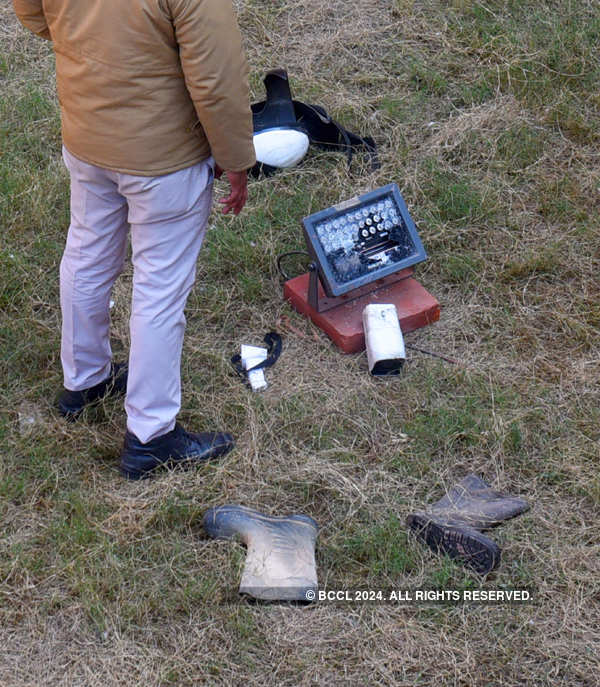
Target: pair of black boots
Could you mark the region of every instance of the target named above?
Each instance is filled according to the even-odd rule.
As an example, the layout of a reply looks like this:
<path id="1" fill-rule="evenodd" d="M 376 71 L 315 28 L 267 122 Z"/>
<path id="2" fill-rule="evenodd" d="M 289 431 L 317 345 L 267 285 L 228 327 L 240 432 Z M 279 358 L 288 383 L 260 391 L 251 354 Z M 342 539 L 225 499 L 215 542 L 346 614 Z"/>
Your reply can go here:
<path id="1" fill-rule="evenodd" d="M 206 461 L 223 455 L 231 450 L 234 445 L 233 437 L 229 433 L 217 432 L 189 433 L 177 423 L 173 430 L 144 444 L 132 432 L 126 431 L 123 449 L 121 453 L 121 472 L 127 479 L 136 480 L 150 476 L 158 468 L 180 465 L 188 466 Z M 92 387 L 81 391 L 62 390 L 57 400 L 58 409 L 62 416 L 69 420 L 74 421 L 80 416 L 85 407 L 99 403 L 106 397 L 126 394 L 127 385 L 128 367 L 126 363 L 112 365 L 109 377 Z"/>
<path id="2" fill-rule="evenodd" d="M 422 511 L 409 515 L 406 522 L 408 527 L 435 552 L 446 554 L 483 575 L 496 568 L 500 561 L 501 550 L 494 541 L 482 533 L 524 512 L 529 509 L 529 504 L 523 499 L 493 490 L 489 485 L 476 475 L 470 474 L 451 489 L 426 512 Z"/>

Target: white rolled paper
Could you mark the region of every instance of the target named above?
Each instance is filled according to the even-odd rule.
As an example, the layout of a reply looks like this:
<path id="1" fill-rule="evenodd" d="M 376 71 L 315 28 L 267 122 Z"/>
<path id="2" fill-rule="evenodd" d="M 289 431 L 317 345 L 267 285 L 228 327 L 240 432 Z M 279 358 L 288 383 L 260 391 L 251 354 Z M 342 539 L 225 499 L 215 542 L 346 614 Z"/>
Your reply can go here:
<path id="1" fill-rule="evenodd" d="M 266 348 L 258 347 L 247 345 L 241 345 L 241 358 L 242 366 L 246 371 L 267 359 L 268 351 Z M 263 368 L 251 371 L 247 373 L 248 381 L 253 391 L 259 391 L 267 388 L 267 383 L 265 378 Z"/>

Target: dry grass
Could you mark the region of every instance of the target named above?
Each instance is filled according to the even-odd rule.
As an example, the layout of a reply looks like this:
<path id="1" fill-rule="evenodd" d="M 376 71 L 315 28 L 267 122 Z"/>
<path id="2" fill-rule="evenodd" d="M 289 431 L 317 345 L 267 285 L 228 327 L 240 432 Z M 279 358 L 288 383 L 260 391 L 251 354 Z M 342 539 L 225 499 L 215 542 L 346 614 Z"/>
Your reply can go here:
<path id="1" fill-rule="evenodd" d="M 311 152 L 303 166 L 252 185 L 248 208 L 238 220 L 214 216 L 190 301 L 183 367 L 185 425 L 228 428 L 237 438 L 237 449 L 221 463 L 136 484 L 123 483 L 116 469 L 125 418 L 120 402 L 108 402 L 75 426 L 62 423 L 51 406 L 60 383 L 57 267 L 68 221 L 68 184 L 60 159 L 51 49 L 18 27 L 6 0 L 0 4 L 0 213 L 2 224 L 0 296 L 0 433 L 3 449 L 0 464 L 0 684 L 15 687 L 46 685 L 513 685 L 592 686 L 598 684 L 600 638 L 598 573 L 600 288 L 598 36 L 600 15 L 596 1 L 568 2 L 341 0 L 236 0 L 251 67 L 253 96 L 262 100 L 262 74 L 271 67 L 287 67 L 296 98 L 323 105 L 348 128 L 377 137 L 383 167 L 374 175 L 360 158 L 349 173 L 342 156 Z M 317 329 L 284 305 L 274 259 L 283 251 L 302 247 L 299 219 L 338 200 L 391 181 L 400 184 L 430 256 L 418 276 L 444 305 L 440 324 L 409 335 L 407 341 L 460 360 L 458 366 L 413 353 L 401 378 L 384 382 L 368 378 L 364 356 L 342 356 Z M 241 546 L 207 540 L 200 523 L 206 507 L 227 501 L 274 513 L 305 511 L 321 524 L 317 556 L 319 580 L 329 586 L 397 588 L 533 587 L 537 602 L 522 606 L 319 605 L 303 608 L 248 604 L 235 595 L 244 556 Z M 492 534 L 504 549 L 502 565 L 483 581 L 419 546 L 404 532 L 403 519 L 471 470 L 531 501 L 532 510 Z M 284 354 L 270 372 L 268 392 L 253 396 L 232 374 L 227 361 L 243 341 L 258 343 L 272 327 L 284 334 Z M 129 271 L 114 288 L 113 348 L 120 357 L 128 347 Z"/>

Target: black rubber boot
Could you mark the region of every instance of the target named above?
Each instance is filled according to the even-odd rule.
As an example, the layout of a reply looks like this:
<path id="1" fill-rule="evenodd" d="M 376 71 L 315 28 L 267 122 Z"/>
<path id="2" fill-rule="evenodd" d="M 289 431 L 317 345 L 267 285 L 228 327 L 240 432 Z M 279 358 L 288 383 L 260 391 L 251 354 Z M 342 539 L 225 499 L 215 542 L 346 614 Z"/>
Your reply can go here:
<path id="1" fill-rule="evenodd" d="M 493 490 L 487 483 L 476 475 L 472 474 L 467 476 L 431 507 L 431 512 L 455 524 L 469 525 L 480 530 L 489 529 L 528 510 L 530 505 L 524 499 Z"/>
<path id="2" fill-rule="evenodd" d="M 500 563 L 501 551 L 497 544 L 491 539 L 472 527 L 453 525 L 437 519 L 433 515 L 424 513 L 415 513 L 408 516 L 406 523 L 409 528 L 436 553 L 446 554 L 482 575 L 487 574 Z"/>
<path id="3" fill-rule="evenodd" d="M 178 466 L 189 467 L 223 455 L 230 451 L 234 446 L 234 440 L 230 434 L 218 432 L 188 433 L 177 423 L 173 430 L 144 444 L 133 434 L 127 430 L 125 437 L 123 450 L 121 456 L 121 473 L 126 477 L 133 480 L 148 477 L 156 469 L 162 467 L 170 468 Z"/>
<path id="4" fill-rule="evenodd" d="M 240 539 L 247 547 L 247 556 L 238 592 L 263 600 L 314 601 L 317 589 L 317 578 L 315 558 L 315 544 L 318 531 L 317 523 L 307 515 L 297 514 L 282 516 L 272 516 L 238 505 L 225 505 L 209 509 L 204 515 L 203 526 L 209 536 L 219 539 Z"/>
<path id="5" fill-rule="evenodd" d="M 527 510 L 530 506 L 524 499 L 497 492 L 476 475 L 470 474 L 456 485 L 427 512 L 419 512 L 409 515 L 406 522 L 407 526 L 434 551 L 446 554 L 483 575 L 494 569 L 500 562 L 501 550 L 495 542 L 480 532 L 488 529 Z"/>
<path id="6" fill-rule="evenodd" d="M 128 372 L 128 363 L 112 363 L 109 377 L 94 386 L 87 389 L 76 391 L 65 389 L 59 394 L 57 401 L 57 406 L 60 414 L 68 420 L 76 420 L 86 406 L 94 404 L 100 401 L 107 396 L 112 395 L 121 395 L 126 393 Z"/>

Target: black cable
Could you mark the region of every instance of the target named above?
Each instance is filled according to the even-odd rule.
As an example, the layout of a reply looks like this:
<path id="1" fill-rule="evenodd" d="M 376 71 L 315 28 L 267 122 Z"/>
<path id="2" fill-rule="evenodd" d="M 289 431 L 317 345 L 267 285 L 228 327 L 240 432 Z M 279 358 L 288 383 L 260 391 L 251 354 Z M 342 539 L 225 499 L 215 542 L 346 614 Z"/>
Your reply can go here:
<path id="1" fill-rule="evenodd" d="M 281 265 L 281 261 L 286 258 L 292 255 L 303 255 L 307 256 L 310 261 L 311 257 L 310 254 L 306 251 L 295 250 L 279 255 L 277 259 L 277 266 L 278 270 L 281 275 L 286 281 L 292 278 L 283 269 Z"/>
<path id="2" fill-rule="evenodd" d="M 406 348 L 417 351 L 424 354 L 439 358 L 447 362 L 454 364 L 459 364 L 457 360 L 447 357 L 438 353 L 427 350 L 407 343 L 405 346 Z"/>

